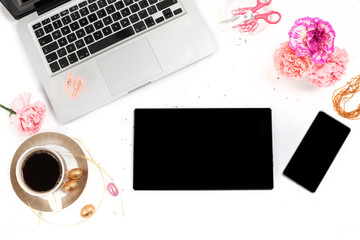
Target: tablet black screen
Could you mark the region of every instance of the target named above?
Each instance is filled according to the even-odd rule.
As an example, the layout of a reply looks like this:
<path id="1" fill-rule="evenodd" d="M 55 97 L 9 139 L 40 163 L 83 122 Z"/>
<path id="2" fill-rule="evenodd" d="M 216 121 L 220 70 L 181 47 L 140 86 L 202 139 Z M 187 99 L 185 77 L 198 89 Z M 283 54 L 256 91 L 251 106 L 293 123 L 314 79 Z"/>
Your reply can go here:
<path id="1" fill-rule="evenodd" d="M 202 190 L 273 189 L 272 136 L 271 109 L 228 109 L 135 109 L 134 136 L 134 159 L 133 186 L 135 190 Z"/>

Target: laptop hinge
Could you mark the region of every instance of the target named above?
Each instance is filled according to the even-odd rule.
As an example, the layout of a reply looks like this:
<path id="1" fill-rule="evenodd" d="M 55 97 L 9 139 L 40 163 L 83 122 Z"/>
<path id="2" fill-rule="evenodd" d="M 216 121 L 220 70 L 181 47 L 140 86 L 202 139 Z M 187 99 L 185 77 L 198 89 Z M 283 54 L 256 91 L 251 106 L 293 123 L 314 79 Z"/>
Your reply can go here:
<path id="1" fill-rule="evenodd" d="M 67 2 L 71 0 L 52 0 L 50 1 L 40 1 L 34 4 L 35 7 L 38 14 L 39 15 L 41 15 Z"/>

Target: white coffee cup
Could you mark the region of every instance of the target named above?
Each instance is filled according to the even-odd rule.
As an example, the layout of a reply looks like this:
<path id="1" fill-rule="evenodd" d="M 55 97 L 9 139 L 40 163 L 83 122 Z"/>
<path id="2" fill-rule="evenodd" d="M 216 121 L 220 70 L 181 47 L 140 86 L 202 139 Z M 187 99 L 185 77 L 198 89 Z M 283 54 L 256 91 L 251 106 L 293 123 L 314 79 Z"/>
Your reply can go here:
<path id="1" fill-rule="evenodd" d="M 55 150 L 49 146 L 41 146 L 35 147 L 29 149 L 22 154 L 19 159 L 16 166 L 16 178 L 20 186 L 26 193 L 43 199 L 48 201 L 50 207 L 53 212 L 59 212 L 62 208 L 62 200 L 60 192 L 62 186 L 66 175 L 66 167 L 65 162 L 61 155 Z M 57 171 L 57 166 L 55 162 L 56 161 L 59 169 Z M 50 171 L 51 169 L 55 171 Z"/>

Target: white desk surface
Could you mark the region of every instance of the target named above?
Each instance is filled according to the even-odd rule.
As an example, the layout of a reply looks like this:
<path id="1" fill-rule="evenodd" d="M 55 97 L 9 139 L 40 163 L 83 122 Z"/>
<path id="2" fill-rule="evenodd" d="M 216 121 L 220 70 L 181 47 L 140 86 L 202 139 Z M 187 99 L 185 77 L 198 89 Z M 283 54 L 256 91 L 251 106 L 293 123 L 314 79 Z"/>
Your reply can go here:
<path id="1" fill-rule="evenodd" d="M 0 102 L 7 106 L 22 90 L 32 92 L 33 101 L 40 100 L 45 102 L 48 108 L 47 116 L 41 131 L 55 131 L 79 138 L 88 146 L 94 158 L 115 178 L 124 201 L 125 217 L 121 213 L 119 201 L 106 194 L 103 204 L 93 217 L 80 225 L 65 227 L 53 225 L 42 221 L 35 230 L 29 231 L 38 221 L 28 207 L 17 198 L 12 189 L 9 179 L 9 166 L 15 150 L 27 138 L 19 135 L 16 129 L 10 125 L 5 111 L 0 111 L 0 239 L 92 239 L 105 237 L 109 239 L 244 239 L 294 239 L 350 239 L 360 239 L 360 157 L 358 151 L 360 140 L 360 122 L 342 118 L 333 110 L 331 98 L 334 90 L 345 85 L 348 80 L 360 74 L 360 37 L 358 25 L 360 21 L 360 0 L 306 0 L 298 1 L 274 0 L 272 8 L 282 13 L 282 19 L 279 24 L 270 26 L 261 34 L 253 36 L 243 36 L 236 34 L 227 34 L 219 30 L 218 23 L 221 0 L 196 0 L 218 44 L 218 48 L 215 54 L 168 77 L 137 91 L 77 120 L 64 125 L 57 123 L 48 100 L 27 59 L 16 31 L 16 22 L 6 11 L 4 7 L 0 6 L 0 63 L 1 75 Z M 274 189 L 270 191 L 189 191 L 181 192 L 133 191 L 132 186 L 132 167 L 133 109 L 139 107 L 178 108 L 185 107 L 271 107 L 273 116 Z M 336 32 L 335 45 L 348 51 L 350 61 L 344 79 L 333 87 L 321 88 L 311 86 L 305 81 L 290 82 L 278 76 L 273 66 L 273 52 L 281 43 L 288 40 L 288 32 L 296 19 L 306 16 L 319 17 L 330 22 Z M 316 193 L 310 193 L 283 176 L 282 172 L 319 110 L 324 111 L 353 129 Z M 353 106 L 357 106 L 360 99 L 354 99 Z"/>

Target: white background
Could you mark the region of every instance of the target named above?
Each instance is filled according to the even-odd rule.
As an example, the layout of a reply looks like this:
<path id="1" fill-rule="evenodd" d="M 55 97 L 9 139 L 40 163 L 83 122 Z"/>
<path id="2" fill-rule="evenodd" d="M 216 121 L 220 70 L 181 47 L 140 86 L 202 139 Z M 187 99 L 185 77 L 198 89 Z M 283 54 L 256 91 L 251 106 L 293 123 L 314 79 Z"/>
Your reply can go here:
<path id="1" fill-rule="evenodd" d="M 77 120 L 64 125 L 58 123 L 46 96 L 29 63 L 16 30 L 16 22 L 6 11 L 4 7 L 0 6 L 0 103 L 9 106 L 11 102 L 20 92 L 29 91 L 33 96 L 32 101 L 42 100 L 48 107 L 47 116 L 41 131 L 56 131 L 81 139 L 88 146 L 95 160 L 99 162 L 116 181 L 124 201 L 125 217 L 121 213 L 119 199 L 106 195 L 103 204 L 93 217 L 80 225 L 64 227 L 42 222 L 37 227 L 37 219 L 26 205 L 17 198 L 12 189 L 9 178 L 9 169 L 12 157 L 18 146 L 25 140 L 8 121 L 8 114 L 4 111 L 0 112 L 0 239 L 85 239 L 89 238 L 130 239 L 306 239 L 360 239 L 360 171 L 359 152 L 360 136 L 359 121 L 352 121 L 339 117 L 332 107 L 332 95 L 335 90 L 360 73 L 360 36 L 359 32 L 360 14 L 360 2 L 356 0 L 304 0 L 300 1 L 274 0 L 271 7 L 283 14 L 280 24 L 268 26 L 260 35 L 244 36 L 234 32 L 222 32 L 218 25 L 222 0 L 195 0 L 218 44 L 218 48 L 215 54 L 168 77 L 137 91 Z M 133 110 L 138 107 L 172 108 L 177 107 L 271 107 L 273 112 L 274 191 L 245 191 L 135 192 L 132 188 L 132 166 Z M 335 45 L 348 51 L 350 60 L 346 73 L 341 82 L 330 88 L 319 88 L 308 84 L 306 80 L 291 82 L 277 75 L 273 65 L 273 52 L 281 43 L 288 40 L 288 32 L 297 19 L 305 16 L 319 17 L 330 22 L 336 33 Z M 324 111 L 353 129 L 316 193 L 310 193 L 283 176 L 282 172 L 319 110 Z M 348 106 L 356 107 L 360 101 L 359 97 Z"/>

